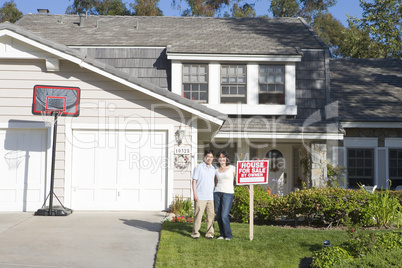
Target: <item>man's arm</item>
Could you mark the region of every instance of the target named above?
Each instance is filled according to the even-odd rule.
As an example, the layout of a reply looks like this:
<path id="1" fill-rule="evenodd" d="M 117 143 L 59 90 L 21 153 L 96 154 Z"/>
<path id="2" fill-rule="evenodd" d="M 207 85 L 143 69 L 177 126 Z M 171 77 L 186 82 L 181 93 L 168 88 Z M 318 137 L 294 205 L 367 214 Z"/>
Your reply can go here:
<path id="1" fill-rule="evenodd" d="M 193 193 L 194 197 L 194 201 L 197 202 L 198 202 L 198 197 L 196 187 L 197 189 L 197 180 L 193 179 L 192 182 Z"/>

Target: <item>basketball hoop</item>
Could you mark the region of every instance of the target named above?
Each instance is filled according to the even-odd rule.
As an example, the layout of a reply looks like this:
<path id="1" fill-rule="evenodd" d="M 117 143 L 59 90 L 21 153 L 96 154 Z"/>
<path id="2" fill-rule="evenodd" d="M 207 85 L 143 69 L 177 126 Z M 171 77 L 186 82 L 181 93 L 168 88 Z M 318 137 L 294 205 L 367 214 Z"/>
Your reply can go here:
<path id="1" fill-rule="evenodd" d="M 63 113 L 63 111 L 61 110 L 45 110 L 40 112 L 41 115 L 46 127 L 50 128 L 54 126 L 54 124 Z"/>
<path id="2" fill-rule="evenodd" d="M 25 152 L 14 150 L 15 151 L 11 151 L 5 154 L 4 157 L 9 168 L 9 170 L 16 170 L 22 161 L 23 161 L 26 154 Z"/>
<path id="3" fill-rule="evenodd" d="M 58 199 L 54 191 L 54 181 L 56 157 L 57 131 L 57 121 L 60 116 L 68 116 L 77 117 L 79 116 L 80 88 L 76 87 L 50 86 L 42 85 L 35 85 L 34 87 L 32 109 L 32 114 L 37 115 L 41 115 L 46 127 L 52 128 L 53 132 L 52 149 L 52 158 L 50 179 L 49 202 L 48 208 L 41 207 L 34 215 L 51 216 L 63 215 L 63 216 L 71 214 L 73 211 L 62 206 L 62 209 L 53 208 L 53 199 L 54 195 Z"/>

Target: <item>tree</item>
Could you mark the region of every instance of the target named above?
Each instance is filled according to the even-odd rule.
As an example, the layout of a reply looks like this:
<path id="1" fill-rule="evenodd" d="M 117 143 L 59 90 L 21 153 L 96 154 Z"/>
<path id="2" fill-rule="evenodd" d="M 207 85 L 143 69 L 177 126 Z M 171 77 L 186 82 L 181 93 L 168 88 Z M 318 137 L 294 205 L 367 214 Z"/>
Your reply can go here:
<path id="1" fill-rule="evenodd" d="M 329 13 L 318 15 L 315 19 L 312 26 L 317 34 L 328 46 L 332 55 L 337 57 L 341 56 L 339 52 L 339 47 L 343 46 L 344 35 L 347 29 L 342 25 L 340 21 L 335 18 Z"/>
<path id="2" fill-rule="evenodd" d="M 12 0 L 8 2 L 3 3 L 5 4 L 0 9 L 0 22 L 5 22 L 7 21 L 11 23 L 14 23 L 23 16 L 23 13 L 18 10 L 13 0 Z"/>
<path id="3" fill-rule="evenodd" d="M 272 12 L 274 17 L 302 17 L 309 23 L 311 23 L 317 15 L 327 12 L 329 7 L 331 7 L 336 4 L 337 0 L 272 0 L 269 10 Z"/>
<path id="4" fill-rule="evenodd" d="M 387 58 L 389 57 L 394 58 L 402 58 L 402 0 L 374 0 L 373 4 L 361 0 L 360 5 L 363 9 L 362 19 L 355 19 L 356 23 L 360 29 L 365 32 L 369 32 L 371 38 L 378 44 L 382 57 Z"/>
<path id="5" fill-rule="evenodd" d="M 300 10 L 298 2 L 295 0 L 272 0 L 271 3 L 269 10 L 273 13 L 273 17 L 294 17 L 298 16 L 299 10 Z"/>
<path id="6" fill-rule="evenodd" d="M 130 15 L 130 11 L 126 7 L 122 0 L 74 0 L 72 5 L 67 7 L 66 14 L 79 14 L 86 13 L 90 15 Z"/>
<path id="7" fill-rule="evenodd" d="M 348 17 L 349 28 L 345 29 L 345 30 L 342 34 L 342 38 L 339 46 L 337 50 L 337 56 L 345 58 L 382 58 L 381 53 L 381 44 L 372 39 L 368 30 L 363 29 L 359 28 L 357 20 L 353 18 Z"/>
<path id="8" fill-rule="evenodd" d="M 256 13 L 254 9 L 254 5 L 252 5 L 245 3 L 242 8 L 241 6 L 240 6 L 236 3 L 234 3 L 232 9 L 232 17 L 256 17 Z"/>
<path id="9" fill-rule="evenodd" d="M 182 16 L 202 16 L 211 17 L 218 13 L 220 9 L 224 6 L 228 6 L 231 0 L 183 0 L 187 3 L 189 7 L 189 8 L 183 11 Z M 179 5 L 177 4 L 182 1 L 182 0 L 173 0 L 173 6 Z"/>
<path id="10" fill-rule="evenodd" d="M 131 15 L 125 4 L 120 1 L 122 0 L 97 0 L 96 3 L 96 10 L 99 15 Z"/>
<path id="11" fill-rule="evenodd" d="M 134 15 L 137 16 L 163 16 L 163 12 L 159 9 L 158 4 L 159 4 L 159 0 L 135 0 L 135 3 L 130 3 L 130 6 L 135 10 Z"/>

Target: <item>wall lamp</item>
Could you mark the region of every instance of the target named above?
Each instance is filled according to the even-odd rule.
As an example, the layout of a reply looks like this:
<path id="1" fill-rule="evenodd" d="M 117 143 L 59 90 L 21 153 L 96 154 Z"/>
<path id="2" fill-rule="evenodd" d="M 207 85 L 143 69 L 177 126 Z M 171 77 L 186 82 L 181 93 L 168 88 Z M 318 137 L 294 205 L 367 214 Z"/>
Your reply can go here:
<path id="1" fill-rule="evenodd" d="M 180 145 L 181 144 L 183 139 L 185 135 L 185 130 L 180 126 L 178 130 L 175 133 L 175 138 L 178 145 Z"/>

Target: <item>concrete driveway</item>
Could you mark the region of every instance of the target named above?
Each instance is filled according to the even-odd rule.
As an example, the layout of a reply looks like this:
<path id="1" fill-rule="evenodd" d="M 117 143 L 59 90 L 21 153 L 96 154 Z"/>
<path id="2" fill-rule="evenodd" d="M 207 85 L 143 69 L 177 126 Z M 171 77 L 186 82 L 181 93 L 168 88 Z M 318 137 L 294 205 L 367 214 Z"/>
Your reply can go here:
<path id="1" fill-rule="evenodd" d="M 129 267 L 153 267 L 155 262 L 161 227 L 165 214 L 164 212 L 74 212 L 67 216 L 33 216 L 33 213 L 13 212 L 0 212 L 0 268 L 12 268 L 39 267 L 43 268 L 54 267 L 105 267 L 109 268 L 114 267 L 118 268 Z"/>

